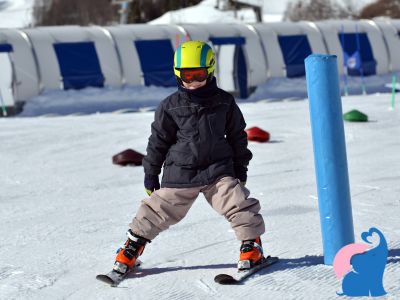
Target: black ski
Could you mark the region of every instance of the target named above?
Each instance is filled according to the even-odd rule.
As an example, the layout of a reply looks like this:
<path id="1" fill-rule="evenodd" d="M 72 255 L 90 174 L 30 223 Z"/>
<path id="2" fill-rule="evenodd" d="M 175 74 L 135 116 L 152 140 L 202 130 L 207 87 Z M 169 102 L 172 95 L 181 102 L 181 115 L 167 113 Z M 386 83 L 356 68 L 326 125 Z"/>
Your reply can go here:
<path id="1" fill-rule="evenodd" d="M 238 272 L 232 275 L 226 274 L 219 274 L 215 276 L 214 281 L 217 283 L 224 285 L 229 285 L 238 284 L 250 276 L 258 272 L 263 269 L 272 265 L 279 261 L 279 257 L 273 257 L 269 256 L 266 258 L 264 258 L 263 262 L 257 265 L 252 268 L 247 270 L 237 271 Z"/>
<path id="2" fill-rule="evenodd" d="M 123 274 L 120 273 L 113 270 L 109 272 L 106 274 L 100 274 L 96 276 L 96 279 L 110 285 L 112 287 L 117 287 L 121 281 L 122 282 L 125 279 L 127 275 L 133 272 L 142 264 L 140 260 L 137 260 L 134 267 L 129 271 Z"/>

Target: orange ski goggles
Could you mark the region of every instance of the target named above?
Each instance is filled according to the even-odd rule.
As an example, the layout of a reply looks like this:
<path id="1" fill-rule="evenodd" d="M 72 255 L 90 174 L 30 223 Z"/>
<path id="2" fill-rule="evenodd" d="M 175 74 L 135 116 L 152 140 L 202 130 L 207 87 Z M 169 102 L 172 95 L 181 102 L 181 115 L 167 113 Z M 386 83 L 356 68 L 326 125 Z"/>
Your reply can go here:
<path id="1" fill-rule="evenodd" d="M 207 79 L 208 75 L 208 73 L 207 68 L 195 68 L 191 69 L 187 68 L 182 68 L 184 69 L 180 69 L 180 76 L 181 80 L 187 83 L 190 83 L 196 81 L 201 82 Z"/>

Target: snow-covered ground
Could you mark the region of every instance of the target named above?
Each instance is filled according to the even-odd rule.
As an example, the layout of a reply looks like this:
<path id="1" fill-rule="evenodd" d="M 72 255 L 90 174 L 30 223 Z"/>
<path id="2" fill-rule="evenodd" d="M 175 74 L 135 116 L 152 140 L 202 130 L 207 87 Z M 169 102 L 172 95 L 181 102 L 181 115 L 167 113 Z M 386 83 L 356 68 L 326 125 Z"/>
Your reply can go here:
<path id="1" fill-rule="evenodd" d="M 149 22 L 151 24 L 167 24 L 192 23 L 196 24 L 201 23 L 239 23 L 243 22 L 250 23 L 256 22 L 256 15 L 252 9 L 243 9 L 238 11 L 236 17 L 234 11 L 226 11 L 218 9 L 216 0 L 204 0 L 197 5 L 174 11 L 170 11 L 156 19 Z M 282 21 L 283 11 L 280 7 L 275 5 L 274 7 L 268 7 L 267 12 L 263 13 L 263 22 L 277 22 Z"/>
<path id="2" fill-rule="evenodd" d="M 176 87 L 165 88 L 152 86 L 148 87 L 144 86 L 127 86 L 122 88 L 115 88 L 111 87 L 101 88 L 87 88 L 80 90 L 48 90 L 35 97 L 31 98 L 25 105 L 22 112 L 18 116 L 66 115 L 73 114 L 85 114 L 120 111 L 135 111 L 152 110 L 157 106 L 160 101 L 166 97 L 176 89 Z M 303 99 L 307 97 L 306 82 L 305 77 L 299 78 L 271 78 L 265 83 L 258 86 L 248 99 L 238 99 L 239 102 L 276 101 L 287 99 Z M 375 76 L 365 77 L 364 82 L 368 94 L 391 92 L 391 74 Z M 348 77 L 348 90 L 350 95 L 362 93 L 361 82 L 360 77 Z M 341 81 L 342 95 L 344 88 L 343 80 Z"/>
<path id="3" fill-rule="evenodd" d="M 174 11 L 170 11 L 148 23 L 157 24 L 166 24 L 170 23 L 174 24 L 185 23 L 208 23 L 213 22 L 218 23 L 222 22 L 227 23 L 232 23 L 245 22 L 249 23 L 256 22 L 256 17 L 254 11 L 250 9 L 243 9 L 238 11 L 236 17 L 233 11 L 223 11 L 216 9 L 218 1 L 216 0 L 204 0 L 197 5 L 190 7 Z M 299 1 L 295 0 L 283 0 L 279 1 L 273 0 L 254 0 L 249 2 L 253 4 L 259 4 L 263 5 L 262 9 L 263 13 L 263 22 L 278 22 L 283 21 L 283 17 L 287 7 L 290 2 L 295 3 Z M 373 0 L 338 0 L 337 2 L 344 6 L 351 4 L 357 12 L 364 6 L 375 1 Z M 219 1 L 221 7 L 223 1 Z"/>
<path id="4" fill-rule="evenodd" d="M 17 116 L 65 115 L 74 114 L 83 114 L 100 113 L 105 112 L 150 110 L 155 108 L 160 101 L 176 90 L 176 88 L 167 88 L 151 86 L 150 87 L 142 86 L 134 86 L 136 87 L 112 88 L 114 87 L 96 88 L 91 87 L 80 90 L 51 90 L 45 91 L 39 95 L 30 99 L 24 106 L 23 111 Z"/>
<path id="5" fill-rule="evenodd" d="M 129 147 L 144 153 L 154 112 L 123 114 L 95 114 L 82 116 L 7 118 L 0 119 L 0 237 L 0 299 L 335 299 L 342 286 L 331 267 L 323 265 L 322 249 L 308 108 L 308 101 L 255 102 L 240 105 L 249 126 L 258 126 L 271 132 L 271 142 L 263 144 L 251 142 L 249 146 L 255 157 L 251 160 L 247 186 L 261 202 L 267 230 L 263 237 L 265 253 L 281 257 L 281 262 L 270 269 L 238 286 L 219 286 L 213 282 L 214 275 L 224 271 L 233 271 L 239 254 L 239 244 L 225 219 L 211 209 L 203 197 L 199 197 L 185 219 L 162 234 L 147 247 L 142 257 L 143 271 L 113 289 L 95 280 L 95 274 L 111 269 L 117 248 L 125 241 L 125 231 L 140 202 L 145 196 L 143 185 L 143 169 L 139 167 L 117 167 L 111 163 L 111 156 Z M 389 244 L 389 256 L 384 278 L 384 286 L 389 295 L 383 299 L 400 299 L 400 141 L 400 107 L 390 110 L 390 94 L 343 97 L 343 111 L 357 109 L 369 115 L 370 123 L 345 123 L 345 128 L 356 241 L 361 243 L 360 234 L 374 225 L 384 233 Z"/>

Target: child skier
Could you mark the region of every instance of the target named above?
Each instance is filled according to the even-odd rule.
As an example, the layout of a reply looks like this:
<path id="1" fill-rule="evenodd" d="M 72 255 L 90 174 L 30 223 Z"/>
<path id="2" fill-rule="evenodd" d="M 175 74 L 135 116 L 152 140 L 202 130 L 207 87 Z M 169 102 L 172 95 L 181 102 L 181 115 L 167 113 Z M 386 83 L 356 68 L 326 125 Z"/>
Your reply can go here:
<path id="1" fill-rule="evenodd" d="M 246 125 L 243 116 L 232 95 L 217 87 L 214 75 L 215 63 L 215 56 L 210 46 L 203 41 L 189 41 L 184 43 L 176 50 L 174 58 L 174 70 L 178 84 L 178 90 L 161 102 L 156 111 L 147 148 L 147 155 L 142 159 L 145 173 L 144 182 L 145 189 L 150 197 L 143 201 L 130 225 L 127 233 L 128 239 L 117 255 L 113 269 L 122 275 L 133 268 L 138 257 L 142 254 L 146 244 L 151 242 L 158 234 L 182 220 L 201 191 L 209 204 L 230 222 L 238 240 L 242 241 L 238 266 L 239 270 L 252 268 L 263 260 L 263 252 L 260 237 L 265 231 L 263 217 L 259 214 L 260 206 L 258 199 L 249 198 L 249 191 L 244 187 L 247 177 L 247 166 L 253 155 L 247 148 L 247 136 L 244 130 Z M 163 166 L 163 175 L 160 189 L 159 176 Z"/>

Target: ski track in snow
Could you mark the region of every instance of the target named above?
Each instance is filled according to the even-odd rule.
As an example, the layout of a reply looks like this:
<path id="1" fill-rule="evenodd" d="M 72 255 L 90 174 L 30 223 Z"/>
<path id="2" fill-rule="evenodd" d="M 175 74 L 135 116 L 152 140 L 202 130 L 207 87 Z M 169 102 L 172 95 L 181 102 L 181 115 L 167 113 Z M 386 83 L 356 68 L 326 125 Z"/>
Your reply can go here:
<path id="1" fill-rule="evenodd" d="M 95 280 L 95 275 L 111 269 L 116 250 L 125 240 L 125 231 L 140 202 L 145 196 L 143 189 L 143 171 L 141 167 L 117 167 L 111 163 L 111 156 L 129 147 L 144 153 L 154 112 L 115 115 L 104 114 L 50 118 L 20 118 L 0 119 L 0 164 L 1 168 L 0 185 L 0 299 L 338 299 L 336 292 L 341 292 L 341 281 L 336 278 L 332 268 L 323 264 L 322 248 L 309 118 L 307 101 L 240 104 L 248 126 L 258 126 L 270 131 L 272 142 L 264 144 L 249 143 L 254 156 L 250 164 L 248 186 L 254 197 L 260 199 L 267 230 L 262 239 L 266 254 L 279 256 L 282 261 L 237 286 L 222 286 L 214 283 L 213 278 L 218 273 L 235 271 L 240 245 L 225 219 L 213 211 L 201 195 L 184 220 L 163 233 L 147 246 L 142 258 L 143 265 L 136 275 L 128 278 L 117 288 L 111 288 Z M 389 111 L 390 94 L 343 98 L 343 112 L 356 108 L 368 114 L 373 123 L 345 123 L 346 142 L 356 242 L 361 242 L 360 234 L 375 225 L 384 233 L 389 244 L 389 255 L 384 277 L 384 287 L 389 294 L 382 299 L 400 299 L 400 188 L 398 184 L 400 177 L 400 110 Z"/>

